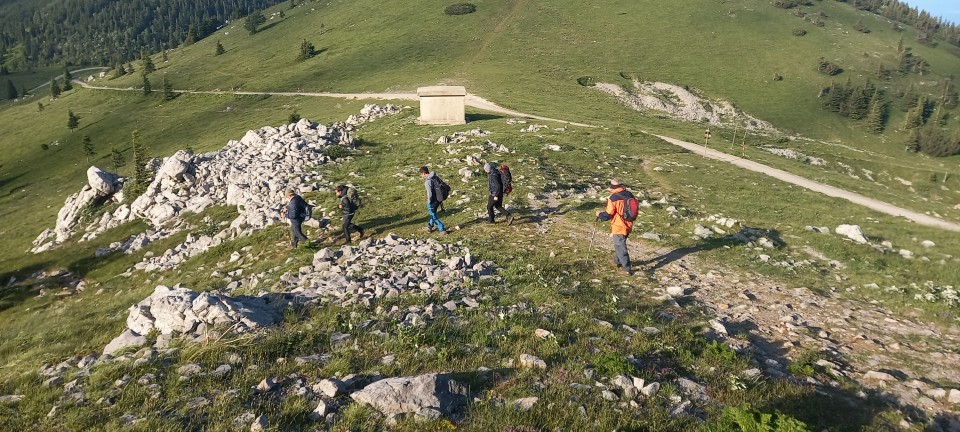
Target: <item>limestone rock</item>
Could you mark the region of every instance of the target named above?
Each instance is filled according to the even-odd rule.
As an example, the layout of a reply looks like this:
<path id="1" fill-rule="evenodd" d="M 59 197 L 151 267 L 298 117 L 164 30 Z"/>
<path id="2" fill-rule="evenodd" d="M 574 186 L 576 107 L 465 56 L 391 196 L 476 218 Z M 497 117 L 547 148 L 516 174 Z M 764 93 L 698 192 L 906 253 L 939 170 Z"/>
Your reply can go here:
<path id="1" fill-rule="evenodd" d="M 337 397 L 345 392 L 347 386 L 342 381 L 335 379 L 323 379 L 312 387 L 313 391 L 317 393 L 321 393 L 331 398 Z"/>
<path id="2" fill-rule="evenodd" d="M 539 401 L 539 397 L 527 397 L 525 398 L 520 398 L 513 401 L 513 406 L 518 409 L 522 411 L 528 411 Z"/>
<path id="3" fill-rule="evenodd" d="M 155 329 L 161 334 L 182 333 L 196 336 L 208 326 L 220 326 L 231 328 L 238 333 L 273 324 L 283 319 L 281 311 L 285 304 L 270 297 L 255 297 L 243 296 L 234 298 L 210 292 L 198 292 L 183 288 L 171 288 L 161 285 L 156 288 L 153 294 L 130 309 L 127 321 L 128 328 L 139 334 L 145 334 Z"/>
<path id="4" fill-rule="evenodd" d="M 535 356 L 527 354 L 520 354 L 520 365 L 527 368 L 531 368 L 546 369 L 547 367 L 546 363 L 541 359 Z"/>
<path id="5" fill-rule="evenodd" d="M 95 166 L 91 166 L 86 173 L 89 186 L 95 191 L 99 197 L 108 197 L 119 191 L 122 185 L 119 175 L 105 171 Z"/>
<path id="6" fill-rule="evenodd" d="M 839 225 L 835 230 L 836 233 L 844 236 L 853 241 L 857 243 L 863 244 L 867 244 L 868 241 L 859 225 L 849 225 L 843 224 L 845 225 Z"/>
<path id="7" fill-rule="evenodd" d="M 132 347 L 137 347 L 145 345 L 147 342 L 147 338 L 129 329 L 127 329 L 111 341 L 103 350 L 103 354 L 108 355 L 112 355 L 125 348 Z"/>
<path id="8" fill-rule="evenodd" d="M 411 415 L 424 419 L 436 419 L 450 414 L 467 404 L 468 400 L 468 393 L 466 387 L 453 379 L 450 375 L 433 373 L 418 376 L 391 378 L 378 381 L 350 395 L 357 402 L 370 404 L 387 417 L 393 419 L 405 415 Z"/>

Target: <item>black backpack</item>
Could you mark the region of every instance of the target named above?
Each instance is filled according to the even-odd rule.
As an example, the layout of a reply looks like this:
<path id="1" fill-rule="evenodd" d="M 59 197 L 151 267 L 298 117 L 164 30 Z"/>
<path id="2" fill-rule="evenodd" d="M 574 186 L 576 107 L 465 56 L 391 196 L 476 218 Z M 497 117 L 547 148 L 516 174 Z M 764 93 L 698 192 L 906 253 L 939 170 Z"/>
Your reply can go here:
<path id="1" fill-rule="evenodd" d="M 501 181 L 502 179 L 503 194 L 506 195 L 512 193 L 512 175 L 508 166 L 504 164 L 500 166 Z"/>
<path id="2" fill-rule="evenodd" d="M 312 215 L 313 210 L 314 206 L 310 203 L 306 203 L 304 206 L 304 215 L 303 220 L 306 221 L 311 220 L 313 216 Z"/>
<path id="3" fill-rule="evenodd" d="M 441 203 L 446 200 L 449 196 L 451 190 L 450 186 L 446 183 L 438 176 L 435 173 L 433 179 L 434 198 L 436 201 Z"/>

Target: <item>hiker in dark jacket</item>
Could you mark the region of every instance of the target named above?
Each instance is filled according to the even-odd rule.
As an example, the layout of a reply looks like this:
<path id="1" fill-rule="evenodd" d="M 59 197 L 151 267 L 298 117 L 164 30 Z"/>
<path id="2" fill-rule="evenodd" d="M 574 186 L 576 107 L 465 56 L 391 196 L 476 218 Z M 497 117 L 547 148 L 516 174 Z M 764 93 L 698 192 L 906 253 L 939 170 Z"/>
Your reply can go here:
<path id="1" fill-rule="evenodd" d="M 283 216 L 290 220 L 292 238 L 291 247 L 296 248 L 299 242 L 308 240 L 302 231 L 302 224 L 306 218 L 307 204 L 302 197 L 294 193 L 293 189 L 287 189 L 285 193 L 286 198 L 289 200 L 287 205 L 281 212 Z"/>
<path id="2" fill-rule="evenodd" d="M 485 163 L 483 167 L 484 171 L 488 174 L 488 180 L 489 192 L 487 206 L 488 217 L 487 222 L 491 224 L 495 222 L 495 217 L 494 208 L 501 214 L 506 214 L 506 218 L 508 225 L 512 223 L 514 219 L 513 215 L 509 212 L 505 210 L 502 204 L 503 200 L 503 195 L 504 189 L 501 174 L 498 170 L 494 169 L 490 163 Z"/>
<path id="3" fill-rule="evenodd" d="M 435 228 L 440 235 L 447 235 L 444 225 L 437 216 L 437 212 L 442 202 L 439 196 L 439 188 L 437 180 L 439 180 L 435 173 L 429 171 L 428 166 L 424 166 L 419 169 L 420 176 L 424 179 L 424 184 L 426 191 L 427 204 L 426 205 L 429 214 L 426 230 L 428 232 L 433 232 Z"/>
<path id="4" fill-rule="evenodd" d="M 343 244 L 349 244 L 351 241 L 351 230 L 358 232 L 360 238 L 364 238 L 364 229 L 361 227 L 352 223 L 352 220 L 356 213 L 357 209 L 356 203 L 351 200 L 348 193 L 349 188 L 343 184 L 336 187 L 336 194 L 340 201 L 338 206 L 343 212 L 343 221 L 342 226 L 344 234 L 344 240 Z"/>

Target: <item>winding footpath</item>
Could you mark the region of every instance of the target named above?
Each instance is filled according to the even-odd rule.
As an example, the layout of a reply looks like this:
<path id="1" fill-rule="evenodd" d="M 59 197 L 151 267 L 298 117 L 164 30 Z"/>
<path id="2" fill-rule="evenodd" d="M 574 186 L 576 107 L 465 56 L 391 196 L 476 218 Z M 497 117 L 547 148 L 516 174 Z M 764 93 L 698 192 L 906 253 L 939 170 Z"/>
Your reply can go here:
<path id="1" fill-rule="evenodd" d="M 726 162 L 744 169 L 764 174 L 785 182 L 792 184 L 829 196 L 843 199 L 885 214 L 904 218 L 919 224 L 960 233 L 960 224 L 954 223 L 838 188 L 813 181 L 809 179 L 775 168 L 692 143 L 643 131 L 669 143 L 718 161 Z M 323 97 L 346 99 L 367 99 L 416 101 L 419 97 L 414 93 L 353 93 L 301 92 L 279 92 L 175 90 L 175 93 L 225 95 L 257 95 Z M 465 99 L 465 104 L 470 107 L 505 115 L 554 122 L 582 127 L 597 127 L 592 125 L 528 114 L 504 108 L 473 94 L 468 94 Z M 122 88 L 95 86 L 79 81 L 74 81 L 84 88 L 98 90 L 127 91 L 143 91 L 135 88 Z"/>

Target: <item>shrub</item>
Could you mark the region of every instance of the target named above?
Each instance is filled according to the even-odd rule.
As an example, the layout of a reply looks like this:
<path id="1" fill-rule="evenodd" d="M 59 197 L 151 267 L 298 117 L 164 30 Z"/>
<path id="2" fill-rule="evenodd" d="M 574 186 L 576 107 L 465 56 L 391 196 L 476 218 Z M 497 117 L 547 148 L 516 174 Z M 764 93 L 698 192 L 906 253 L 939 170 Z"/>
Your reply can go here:
<path id="1" fill-rule="evenodd" d="M 615 352 L 607 352 L 594 357 L 592 363 L 595 367 L 596 371 L 602 376 L 631 375 L 635 373 L 635 367 L 622 355 Z"/>
<path id="2" fill-rule="evenodd" d="M 447 6 L 444 10 L 445 15 L 463 15 L 475 12 L 476 10 L 476 5 L 469 3 L 458 3 Z"/>
<path id="3" fill-rule="evenodd" d="M 595 79 L 592 77 L 587 76 L 583 77 L 577 78 L 577 82 L 582 86 L 595 86 L 596 84 Z"/>
<path id="4" fill-rule="evenodd" d="M 866 33 L 870 33 L 870 29 L 865 26 L 860 19 L 854 24 L 853 28 L 859 32 L 866 34 Z"/>
<path id="5" fill-rule="evenodd" d="M 818 63 L 818 71 L 829 76 L 834 76 L 842 72 L 843 70 L 841 67 L 821 57 Z"/>
<path id="6" fill-rule="evenodd" d="M 788 9 L 793 8 L 797 6 L 797 2 L 790 0 L 777 0 L 772 4 L 776 7 L 784 9 Z"/>
<path id="7" fill-rule="evenodd" d="M 772 79 L 774 81 L 781 81 L 783 80 L 783 76 L 779 74 L 775 74 Z"/>
<path id="8" fill-rule="evenodd" d="M 792 32 L 793 35 L 799 37 L 803 36 L 807 34 L 807 32 L 805 29 L 801 28 L 795 28 Z"/>
<path id="9" fill-rule="evenodd" d="M 716 430 L 729 431 L 756 432 L 808 432 L 809 430 L 804 423 L 794 418 L 779 412 L 772 414 L 768 414 L 753 410 L 746 406 L 741 407 L 728 407 L 723 410 L 720 420 L 720 428 Z"/>

